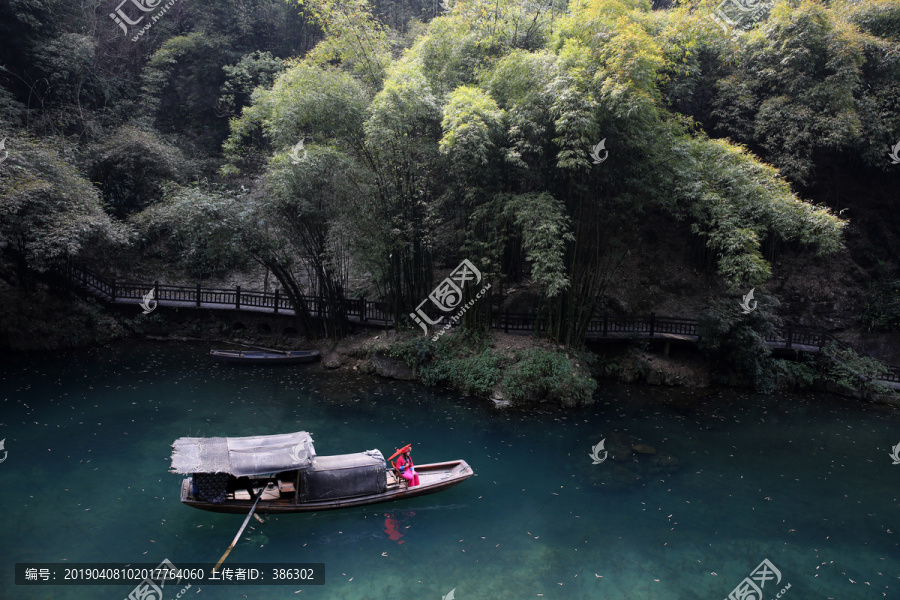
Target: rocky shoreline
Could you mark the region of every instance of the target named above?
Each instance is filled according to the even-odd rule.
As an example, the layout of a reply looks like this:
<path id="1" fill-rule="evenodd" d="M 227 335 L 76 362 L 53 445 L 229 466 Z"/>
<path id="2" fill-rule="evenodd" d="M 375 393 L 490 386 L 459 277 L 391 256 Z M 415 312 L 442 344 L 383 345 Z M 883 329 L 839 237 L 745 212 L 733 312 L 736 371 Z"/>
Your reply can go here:
<path id="1" fill-rule="evenodd" d="M 41 297 L 42 315 L 28 310 L 27 303 L 21 302 L 6 314 L 5 351 L 54 351 L 69 348 L 101 345 L 132 336 L 171 341 L 199 341 L 287 349 L 318 349 L 322 356 L 321 367 L 328 369 L 345 369 L 405 381 L 422 381 L 416 369 L 391 353 L 400 345 L 410 343 L 415 334 L 390 330 L 362 330 L 340 341 L 326 340 L 311 341 L 277 332 L 236 329 L 213 314 L 205 314 L 200 318 L 185 311 L 146 316 L 105 311 L 94 302 L 77 299 L 68 302 L 58 299 Z M 595 380 L 622 383 L 700 389 L 714 385 L 709 365 L 696 349 L 680 348 L 672 353 L 655 351 L 639 345 L 593 347 L 597 363 L 590 373 Z M 508 369 L 517 352 L 538 349 L 569 356 L 565 349 L 534 337 L 491 332 L 488 337 L 492 352 L 503 359 Z M 818 380 L 810 387 L 817 391 L 845 395 L 897 406 L 900 402 L 896 394 L 865 394 L 840 387 L 826 380 Z M 500 386 L 494 386 L 489 393 L 480 394 L 498 410 L 516 406 Z M 573 403 L 559 398 L 531 398 L 529 403 L 549 401 L 569 405 Z M 59 315 L 57 319 L 45 315 L 49 301 L 54 301 L 49 312 Z M 580 369 L 574 359 L 572 368 Z M 447 338 L 460 334 L 453 331 Z"/>

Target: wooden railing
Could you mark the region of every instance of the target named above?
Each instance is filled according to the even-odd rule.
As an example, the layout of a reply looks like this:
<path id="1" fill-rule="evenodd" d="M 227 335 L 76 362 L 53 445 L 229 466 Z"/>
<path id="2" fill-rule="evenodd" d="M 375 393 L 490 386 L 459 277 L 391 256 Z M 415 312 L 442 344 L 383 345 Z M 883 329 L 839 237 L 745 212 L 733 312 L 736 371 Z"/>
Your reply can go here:
<path id="1" fill-rule="evenodd" d="M 154 298 L 157 302 L 186 307 L 224 306 L 238 310 L 257 310 L 276 313 L 293 314 L 294 309 L 289 297 L 283 294 L 276 288 L 273 292 L 247 291 L 238 286 L 234 288 L 220 288 L 197 286 L 183 286 L 155 283 L 122 282 L 100 276 L 83 267 L 68 265 L 64 274 L 67 280 L 113 302 L 143 299 L 150 291 L 154 289 Z M 342 307 L 347 317 L 354 317 L 362 322 L 371 322 L 375 324 L 393 325 L 389 303 L 357 298 L 342 300 Z M 301 297 L 315 317 L 329 313 L 324 297 L 305 295 Z"/>
<path id="2" fill-rule="evenodd" d="M 293 315 L 294 310 L 289 298 L 276 288 L 273 292 L 247 291 L 238 286 L 234 288 L 220 288 L 165 285 L 158 282 L 151 283 L 121 282 L 100 276 L 82 267 L 69 262 L 62 273 L 66 280 L 112 302 L 140 300 L 153 288 L 157 302 L 184 307 L 200 307 L 223 306 L 237 310 L 259 311 Z M 673 338 L 700 341 L 700 323 L 695 319 L 672 317 L 661 317 L 652 313 L 646 316 L 622 316 L 606 315 L 595 317 L 588 323 L 585 336 L 590 339 L 615 338 Z M 839 348 L 850 349 L 848 345 L 826 331 L 787 325 L 775 330 L 774 335 L 766 336 L 766 340 L 772 347 L 817 352 L 833 343 Z M 360 322 L 388 326 L 395 324 L 389 303 L 358 298 L 342 300 L 344 314 Z M 500 312 L 492 314 L 491 327 L 504 332 L 533 332 L 542 330 L 541 318 L 533 314 Z M 315 296 L 302 296 L 312 316 L 328 315 L 328 309 L 324 298 Z M 900 367 L 890 367 L 880 380 L 900 383 Z"/>

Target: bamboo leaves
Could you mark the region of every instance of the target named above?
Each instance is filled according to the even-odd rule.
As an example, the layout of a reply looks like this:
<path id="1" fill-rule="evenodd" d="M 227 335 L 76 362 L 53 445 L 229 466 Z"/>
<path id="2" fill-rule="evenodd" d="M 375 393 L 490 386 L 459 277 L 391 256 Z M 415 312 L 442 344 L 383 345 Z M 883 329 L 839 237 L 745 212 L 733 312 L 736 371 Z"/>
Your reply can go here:
<path id="1" fill-rule="evenodd" d="M 680 210 L 688 212 L 695 225 L 695 232 L 705 231 L 708 246 L 720 254 L 718 269 L 730 288 L 760 284 L 771 275 L 770 265 L 763 259 L 760 248 L 761 240 L 765 235 L 773 235 L 784 240 L 795 240 L 807 245 L 815 245 L 820 253 L 831 253 L 841 248 L 841 233 L 846 224 L 826 208 L 813 206 L 798 199 L 773 168 L 760 163 L 743 148 L 720 140 L 682 138 L 679 144 L 696 159 L 686 164 L 694 168 L 679 172 L 675 192 L 680 204 Z"/>
<path id="2" fill-rule="evenodd" d="M 503 114 L 493 99 L 488 94 L 477 88 L 469 86 L 461 86 L 452 92 L 444 109 L 442 124 L 444 134 L 439 143 L 440 151 L 451 156 L 455 162 L 470 162 L 478 164 L 488 164 L 488 155 L 495 147 L 494 139 L 501 128 Z"/>
<path id="3" fill-rule="evenodd" d="M 526 253 L 526 259 L 531 265 L 532 279 L 540 285 L 543 293 L 548 298 L 553 298 L 570 287 L 564 260 L 566 245 L 576 240 L 570 229 L 570 219 L 566 213 L 564 204 L 546 192 L 514 195 L 508 198 L 506 210 L 513 215 L 514 220 L 522 233 L 523 247 Z"/>

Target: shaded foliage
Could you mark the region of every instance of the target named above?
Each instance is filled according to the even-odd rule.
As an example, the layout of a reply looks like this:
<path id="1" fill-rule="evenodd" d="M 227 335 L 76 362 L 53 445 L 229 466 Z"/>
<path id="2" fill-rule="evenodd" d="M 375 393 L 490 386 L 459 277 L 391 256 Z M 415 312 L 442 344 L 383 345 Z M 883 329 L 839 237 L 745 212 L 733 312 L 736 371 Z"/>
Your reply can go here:
<path id="1" fill-rule="evenodd" d="M 513 365 L 505 372 L 502 382 L 505 397 L 514 403 L 525 403 L 555 400 L 566 406 L 592 403 L 592 395 L 597 386 L 596 381 L 581 372 L 582 368 L 573 366 L 571 359 L 561 352 L 535 348 L 519 352 Z"/>
<path id="2" fill-rule="evenodd" d="M 828 374 L 832 381 L 845 388 L 856 391 L 862 391 L 879 394 L 892 394 L 897 392 L 892 388 L 879 381 L 878 377 L 887 373 L 887 368 L 883 363 L 871 357 L 860 355 L 851 348 L 841 348 L 833 344 L 823 349 L 824 353 L 831 358 L 828 368 Z"/>
<path id="3" fill-rule="evenodd" d="M 9 242 L 30 267 L 42 271 L 59 265 L 68 257 L 92 261 L 102 261 L 109 258 L 112 251 L 128 243 L 129 230 L 109 216 L 103 209 L 98 192 L 78 171 L 74 164 L 71 148 L 61 141 L 48 139 L 36 140 L 16 136 L 6 140 L 9 157 L 0 164 L 0 237 Z"/>
<path id="4" fill-rule="evenodd" d="M 122 218 L 139 211 L 160 200 L 166 183 L 182 180 L 190 168 L 190 163 L 178 148 L 161 140 L 156 134 L 130 126 L 123 126 L 106 139 L 90 148 L 88 154 L 87 174 L 100 190 L 104 201 L 114 215 Z"/>
<path id="5" fill-rule="evenodd" d="M 140 246 L 145 255 L 159 255 L 169 263 L 181 265 L 190 276 L 200 279 L 216 275 L 221 275 L 247 263 L 247 256 L 236 231 L 234 215 L 236 200 L 231 193 L 193 187 L 170 187 L 166 190 L 166 199 L 137 215 L 133 221 L 140 234 Z"/>
<path id="6" fill-rule="evenodd" d="M 303 134 L 316 143 L 331 143 L 367 172 L 369 197 L 361 203 L 373 218 L 358 260 L 365 264 L 383 295 L 393 303 L 395 318 L 415 307 L 428 293 L 438 244 L 447 266 L 466 256 L 492 281 L 529 275 L 542 291 L 545 332 L 557 341 L 577 345 L 647 206 L 653 203 L 688 221 L 716 255 L 719 272 L 729 288 L 761 284 L 772 272 L 760 249 L 766 239 L 794 240 L 828 254 L 840 249 L 843 223 L 827 210 L 799 200 L 775 170 L 738 145 L 706 137 L 689 122 L 667 112 L 664 93 L 685 92 L 683 46 L 693 33 L 713 49 L 710 60 L 724 60 L 729 49 L 723 36 L 710 28 L 678 29 L 692 18 L 677 12 L 671 21 L 652 14 L 649 3 L 609 0 L 573 3 L 566 15 L 553 2 L 540 7 L 512 1 L 460 0 L 397 58 L 391 57 L 390 38 L 362 0 L 348 4 L 319 0 L 303 4 L 327 36 L 306 59 L 290 67 L 269 90 L 256 92 L 252 105 L 234 123 L 226 151 L 233 160 L 224 172 L 236 174 L 246 156 L 291 145 Z M 492 295 L 465 316 L 468 326 L 484 326 L 494 300 Z M 617 159 L 596 167 L 601 139 Z M 847 44 L 836 51 L 852 69 L 859 62 Z M 333 115 L 347 116 L 337 127 Z"/>
<path id="7" fill-rule="evenodd" d="M 736 300 L 717 301 L 703 313 L 699 324 L 700 347 L 711 364 L 714 378 L 721 383 L 748 385 L 761 392 L 769 393 L 775 390 L 777 371 L 770 347 L 766 341 L 766 336 L 772 336 L 780 321 L 773 311 L 778 307 L 777 299 L 763 292 L 758 292 L 757 308 L 748 314 L 743 314 L 734 309 Z"/>
<path id="8" fill-rule="evenodd" d="M 521 0 L 455 0 L 442 6 L 420 2 L 308 0 L 286 3 L 279 0 L 180 3 L 134 44 L 105 15 L 51 0 L 20 0 L 0 7 L 0 31 L 24 49 L 17 55 L 0 49 L 0 120 L 38 132 L 80 136 L 89 154 L 86 172 L 100 188 L 109 211 L 119 218 L 147 209 L 137 220 L 147 238 L 203 277 L 240 264 L 240 254 L 270 269 L 297 308 L 304 332 L 340 336 L 348 329 L 341 302 L 355 273 L 371 293 L 388 302 L 398 323 L 425 300 L 440 275 L 467 257 L 495 286 L 465 317 L 468 328 L 485 328 L 508 283 L 535 283 L 542 334 L 571 347 L 581 345 L 586 327 L 651 210 L 683 221 L 713 255 L 721 283 L 730 290 L 763 284 L 773 273 L 764 245 L 790 241 L 824 255 L 841 251 L 846 221 L 804 198 L 836 161 L 851 163 L 859 179 L 890 173 L 884 150 L 900 127 L 898 20 L 895 5 L 885 0 L 819 2 L 790 0 L 779 2 L 766 21 L 748 32 L 726 32 L 708 16 L 717 3 L 705 0 L 656 11 L 648 0 L 588 0 L 537 2 Z M 212 153 L 223 139 L 220 174 L 239 194 L 199 183 L 202 174 L 214 177 Z M 327 296 L 329 319 L 315 323 L 303 298 L 309 292 Z M 755 344 L 729 322 L 713 330 Z M 49 194 L 66 210 L 58 185 Z M 765 387 L 765 364 L 754 377 Z"/>

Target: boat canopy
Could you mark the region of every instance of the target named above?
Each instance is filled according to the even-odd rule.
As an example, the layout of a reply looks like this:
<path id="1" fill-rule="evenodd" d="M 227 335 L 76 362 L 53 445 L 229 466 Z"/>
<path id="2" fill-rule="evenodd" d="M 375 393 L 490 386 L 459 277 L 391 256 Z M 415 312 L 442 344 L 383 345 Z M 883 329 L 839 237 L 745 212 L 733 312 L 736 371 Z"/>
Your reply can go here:
<path id="1" fill-rule="evenodd" d="M 376 449 L 358 453 L 328 456 L 315 456 L 311 467 L 303 470 L 300 480 L 300 490 L 303 501 L 317 501 L 383 493 L 386 489 L 386 463 L 380 451 Z"/>
<path id="2" fill-rule="evenodd" d="M 253 475 L 258 475 L 305 468 L 311 466 L 315 457 L 313 440 L 308 432 L 301 431 L 295 433 L 245 437 L 179 438 L 173 444 L 170 472 L 180 474 L 207 473 L 226 473 L 237 477 Z"/>

